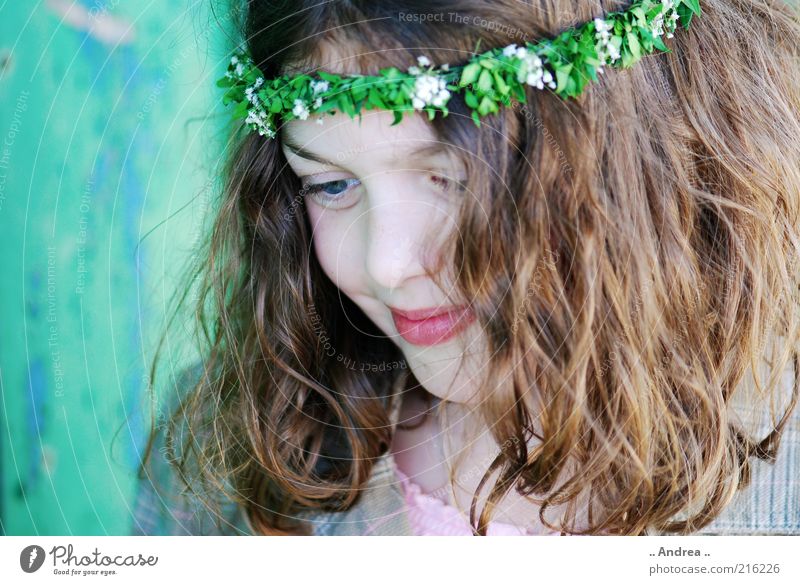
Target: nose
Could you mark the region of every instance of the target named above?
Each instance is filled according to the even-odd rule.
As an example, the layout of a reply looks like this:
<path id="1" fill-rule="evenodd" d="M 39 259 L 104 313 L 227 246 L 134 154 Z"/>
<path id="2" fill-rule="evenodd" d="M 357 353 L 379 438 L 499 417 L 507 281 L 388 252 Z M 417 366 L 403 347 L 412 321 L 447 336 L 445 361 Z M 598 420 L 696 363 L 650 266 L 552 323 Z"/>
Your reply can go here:
<path id="1" fill-rule="evenodd" d="M 430 244 L 432 219 L 437 215 L 433 202 L 423 199 L 409 180 L 400 173 L 394 173 L 375 178 L 368 186 L 370 207 L 366 212 L 367 228 L 366 233 L 365 270 L 376 286 L 390 290 L 398 288 L 409 279 L 425 274 L 424 267 L 429 251 L 424 248 Z"/>

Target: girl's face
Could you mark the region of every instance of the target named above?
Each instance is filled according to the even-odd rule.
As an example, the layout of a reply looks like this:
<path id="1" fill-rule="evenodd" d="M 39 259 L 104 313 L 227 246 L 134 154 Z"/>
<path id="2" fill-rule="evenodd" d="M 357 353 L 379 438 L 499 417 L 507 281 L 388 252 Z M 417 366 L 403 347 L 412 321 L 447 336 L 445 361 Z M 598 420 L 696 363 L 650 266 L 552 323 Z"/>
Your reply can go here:
<path id="1" fill-rule="evenodd" d="M 392 111 L 363 110 L 361 120 L 339 113 L 290 121 L 282 128 L 282 147 L 291 169 L 301 180 L 304 199 L 313 234 L 314 251 L 324 272 L 400 349 L 417 379 L 430 393 L 442 399 L 465 403 L 472 400 L 471 394 L 486 358 L 484 338 L 469 308 L 453 302 L 454 289 L 441 290 L 426 274 L 423 267 L 437 258 L 443 242 L 454 228 L 462 196 L 469 196 L 458 184 L 465 179 L 464 169 L 443 151 L 435 154 L 418 152 L 439 144 L 420 113 L 404 113 L 403 121 L 392 127 Z M 456 375 L 460 360 L 464 359 L 463 369 Z M 423 318 L 426 311 L 440 316 Z M 345 356 L 357 361 L 359 356 Z"/>

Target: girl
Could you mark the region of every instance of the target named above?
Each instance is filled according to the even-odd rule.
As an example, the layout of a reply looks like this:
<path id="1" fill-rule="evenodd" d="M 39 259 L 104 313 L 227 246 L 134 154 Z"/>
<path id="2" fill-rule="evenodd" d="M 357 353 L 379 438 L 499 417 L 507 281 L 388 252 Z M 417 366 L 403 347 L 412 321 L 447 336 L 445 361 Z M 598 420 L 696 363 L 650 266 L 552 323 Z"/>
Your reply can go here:
<path id="1" fill-rule="evenodd" d="M 224 194 L 198 274 L 204 287 L 197 306 L 204 345 L 203 362 L 179 381 L 180 400 L 150 436 L 136 518 L 138 533 L 367 534 L 658 534 L 800 532 L 800 490 L 789 474 L 798 472 L 797 356 L 800 345 L 798 258 L 800 206 L 800 24 L 796 7 L 782 0 L 666 1 L 680 25 L 700 3 L 703 12 L 661 39 L 671 50 L 636 59 L 640 42 L 608 32 L 600 18 L 631 8 L 631 2 L 591 0 L 350 2 L 251 2 L 239 11 L 247 52 L 232 62 L 225 86 L 247 76 L 246 54 L 259 71 L 239 108 L 224 176 Z M 337 111 L 295 100 L 282 124 L 272 127 L 252 94 L 271 79 L 323 71 L 343 77 L 456 66 L 476 57 L 476 47 L 498 49 L 510 63 L 524 46 L 592 21 L 597 47 L 577 46 L 633 66 L 599 68 L 588 86 L 566 67 L 529 74 L 513 100 L 475 103 L 479 92 L 503 87 L 491 73 L 464 88 L 436 84 L 412 97 L 450 115 L 368 109 L 356 119 L 343 101 Z M 776 496 L 778 518 L 762 510 L 764 489 Z"/>

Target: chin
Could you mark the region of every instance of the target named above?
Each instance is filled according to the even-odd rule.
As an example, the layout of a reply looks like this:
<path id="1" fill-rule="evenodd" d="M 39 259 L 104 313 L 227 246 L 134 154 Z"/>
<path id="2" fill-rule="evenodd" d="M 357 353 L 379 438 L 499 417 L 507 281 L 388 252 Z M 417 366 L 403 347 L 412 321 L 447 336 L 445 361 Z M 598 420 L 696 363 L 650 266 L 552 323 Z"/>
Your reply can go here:
<path id="1" fill-rule="evenodd" d="M 432 360 L 428 363 L 420 363 L 419 359 L 410 359 L 406 357 L 409 367 L 422 388 L 427 392 L 440 400 L 461 404 L 467 404 L 473 402 L 473 395 L 476 389 L 476 385 L 473 379 L 466 375 L 466 368 L 456 375 L 457 365 L 457 360 Z"/>

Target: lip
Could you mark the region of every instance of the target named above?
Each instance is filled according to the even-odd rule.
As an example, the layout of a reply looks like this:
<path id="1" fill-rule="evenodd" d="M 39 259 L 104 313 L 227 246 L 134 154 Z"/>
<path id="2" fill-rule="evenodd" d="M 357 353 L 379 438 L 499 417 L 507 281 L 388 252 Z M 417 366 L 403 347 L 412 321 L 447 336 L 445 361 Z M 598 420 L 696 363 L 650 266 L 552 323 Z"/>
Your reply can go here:
<path id="1" fill-rule="evenodd" d="M 463 331 L 475 319 L 475 315 L 467 305 L 459 307 L 443 307 L 405 311 L 390 308 L 395 325 L 399 333 L 405 340 L 414 345 L 427 346 L 436 345 L 448 341 Z"/>

